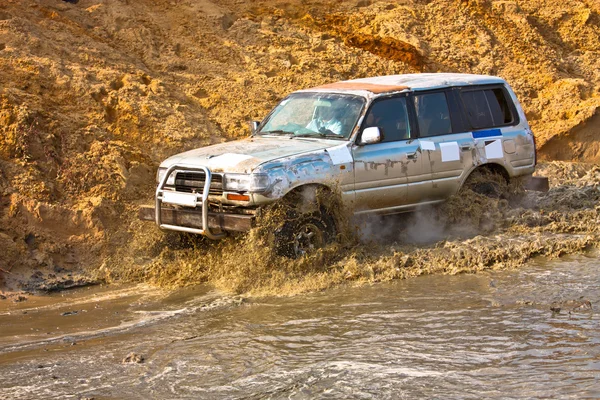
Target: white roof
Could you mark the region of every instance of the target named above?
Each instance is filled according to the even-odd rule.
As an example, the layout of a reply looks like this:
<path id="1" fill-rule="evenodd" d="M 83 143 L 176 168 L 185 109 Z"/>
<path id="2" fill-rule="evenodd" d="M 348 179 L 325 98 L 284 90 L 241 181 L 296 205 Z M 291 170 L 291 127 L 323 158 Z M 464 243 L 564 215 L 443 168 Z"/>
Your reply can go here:
<path id="1" fill-rule="evenodd" d="M 419 73 L 415 74 L 391 75 L 357 79 L 348 82 L 384 85 L 406 86 L 413 90 L 422 90 L 453 86 L 458 86 L 499 83 L 506 82 L 501 78 L 494 76 L 456 73 Z"/>
<path id="2" fill-rule="evenodd" d="M 418 73 L 416 74 L 408 74 L 381 76 L 357 79 L 338 82 L 302 91 L 318 91 L 329 92 L 352 93 L 368 97 L 385 92 L 408 90 L 417 91 L 448 87 L 486 84 L 505 83 L 503 79 L 495 76 L 453 73 Z M 372 89 L 381 86 L 382 90 Z"/>

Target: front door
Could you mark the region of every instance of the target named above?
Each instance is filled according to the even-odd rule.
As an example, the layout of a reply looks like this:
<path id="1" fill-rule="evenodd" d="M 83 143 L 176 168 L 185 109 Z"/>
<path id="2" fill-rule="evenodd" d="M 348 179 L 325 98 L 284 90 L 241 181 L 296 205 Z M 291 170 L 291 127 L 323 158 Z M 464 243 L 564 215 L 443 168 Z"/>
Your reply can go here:
<path id="1" fill-rule="evenodd" d="M 419 141 L 414 138 L 407 110 L 406 96 L 402 95 L 375 100 L 366 115 L 361 129 L 374 126 L 378 127 L 382 135 L 381 142 L 372 144 L 360 145 L 354 145 L 352 149 L 354 161 L 355 185 L 355 208 L 357 212 L 370 210 L 389 211 L 401 210 L 405 206 L 414 202 L 408 190 L 409 183 L 428 182 L 430 178 L 429 171 L 423 171 L 422 154 L 419 148 Z"/>

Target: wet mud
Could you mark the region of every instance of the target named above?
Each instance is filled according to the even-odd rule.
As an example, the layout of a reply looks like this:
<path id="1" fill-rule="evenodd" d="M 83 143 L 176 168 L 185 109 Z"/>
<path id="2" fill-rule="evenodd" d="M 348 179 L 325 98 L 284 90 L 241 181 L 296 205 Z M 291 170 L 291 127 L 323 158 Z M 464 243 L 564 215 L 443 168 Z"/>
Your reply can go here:
<path id="1" fill-rule="evenodd" d="M 413 213 L 392 216 L 351 219 L 339 205 L 330 208 L 344 227 L 335 242 L 312 254 L 296 259 L 292 259 L 279 255 L 275 248 L 272 234 L 288 215 L 279 208 L 264 213 L 258 228 L 246 234 L 215 242 L 191 236 L 144 228 L 144 223 L 135 221 L 130 228 L 135 239 L 97 272 L 96 279 L 108 281 L 145 282 L 164 287 L 174 287 L 207 283 L 226 292 L 256 296 L 273 295 L 289 295 L 326 289 L 341 285 L 355 285 L 409 278 L 427 274 L 454 274 L 519 268 L 538 256 L 554 258 L 569 254 L 586 252 L 599 244 L 600 194 L 595 166 L 567 166 L 553 163 L 540 166 L 539 173 L 550 172 L 555 176 L 562 170 L 563 175 L 557 179 L 571 184 L 553 185 L 548 193 L 528 192 L 516 185 L 504 187 L 502 195 L 496 197 L 465 190 L 439 207 L 428 207 Z"/>

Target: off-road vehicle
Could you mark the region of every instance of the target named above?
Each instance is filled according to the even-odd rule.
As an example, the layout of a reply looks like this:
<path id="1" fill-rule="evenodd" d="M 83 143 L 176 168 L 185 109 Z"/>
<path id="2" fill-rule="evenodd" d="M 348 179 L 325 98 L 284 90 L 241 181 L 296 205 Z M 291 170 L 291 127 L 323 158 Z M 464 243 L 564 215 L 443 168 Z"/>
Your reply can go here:
<path id="1" fill-rule="evenodd" d="M 276 202 L 310 202 L 316 191 L 338 195 L 356 214 L 373 213 L 388 214 L 414 210 L 417 206 L 442 202 L 458 192 L 473 173 L 490 172 L 507 181 L 531 177 L 537 161 L 534 137 L 515 94 L 502 78 L 490 76 L 439 73 L 384 76 L 339 82 L 294 92 L 281 101 L 261 122 L 252 121 L 252 135 L 245 139 L 192 150 L 169 157 L 158 168 L 155 207 L 141 207 L 141 219 L 152 220 L 163 229 L 201 234 L 217 240 L 230 231 L 248 231 L 253 225 L 257 209 Z M 278 232 L 284 251 L 296 256 L 322 244 L 334 236 L 335 223 L 322 209 L 305 213 L 301 211 Z"/>

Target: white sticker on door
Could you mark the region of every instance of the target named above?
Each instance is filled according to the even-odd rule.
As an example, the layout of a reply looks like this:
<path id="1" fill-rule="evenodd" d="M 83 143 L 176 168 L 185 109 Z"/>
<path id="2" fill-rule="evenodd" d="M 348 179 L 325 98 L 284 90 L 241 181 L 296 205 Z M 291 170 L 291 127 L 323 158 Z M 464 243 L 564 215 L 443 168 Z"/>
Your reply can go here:
<path id="1" fill-rule="evenodd" d="M 456 161 L 460 160 L 460 156 L 459 147 L 457 142 L 448 142 L 446 143 L 439 143 L 441 151 L 442 162 Z"/>
<path id="2" fill-rule="evenodd" d="M 489 159 L 494 159 L 503 158 L 502 140 L 494 140 L 490 142 L 486 141 L 485 150 L 486 158 Z"/>
<path id="3" fill-rule="evenodd" d="M 326 151 L 329 155 L 334 165 L 349 163 L 353 162 L 352 156 L 347 144 L 341 145 L 326 149 Z"/>
<path id="4" fill-rule="evenodd" d="M 422 150 L 430 150 L 434 151 L 435 149 L 435 143 L 431 141 L 424 140 L 420 140 L 420 145 Z"/>

